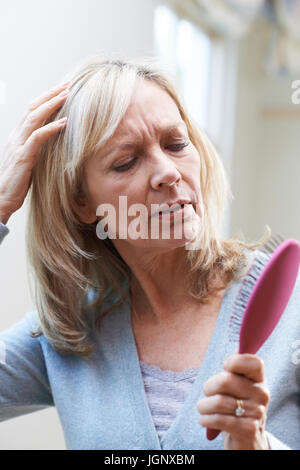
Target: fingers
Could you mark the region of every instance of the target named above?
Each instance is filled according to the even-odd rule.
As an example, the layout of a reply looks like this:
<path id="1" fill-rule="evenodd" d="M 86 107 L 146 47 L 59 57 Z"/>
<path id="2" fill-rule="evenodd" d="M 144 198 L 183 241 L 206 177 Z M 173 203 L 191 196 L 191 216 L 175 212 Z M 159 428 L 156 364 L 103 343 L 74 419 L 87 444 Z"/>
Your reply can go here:
<path id="1" fill-rule="evenodd" d="M 243 375 L 256 382 L 262 382 L 264 379 L 264 364 L 262 360 L 258 357 L 254 355 L 250 354 L 234 354 L 227 359 L 223 364 L 223 368 L 228 371 L 234 373 Z"/>
<path id="2" fill-rule="evenodd" d="M 200 399 L 197 403 L 197 408 L 199 412 L 203 415 L 213 415 L 220 414 L 229 415 L 235 417 L 235 411 L 237 407 L 237 400 L 230 396 L 218 394 L 207 398 Z M 243 402 L 243 407 L 245 411 L 243 415 L 243 419 L 245 417 L 259 420 L 263 419 L 265 412 L 265 407 L 262 405 L 250 400 L 245 399 Z"/>
<path id="3" fill-rule="evenodd" d="M 227 359 L 223 365 L 224 371 L 208 379 L 203 386 L 203 390 L 206 397 L 201 399 L 197 403 L 197 408 L 200 414 L 199 424 L 207 428 L 215 429 L 226 432 L 231 436 L 230 441 L 234 448 L 267 448 L 266 440 L 264 436 L 264 427 L 266 420 L 267 412 L 267 408 L 270 398 L 270 394 L 264 379 L 264 365 L 262 360 L 254 355 L 246 354 L 234 354 Z M 245 412 L 240 416 L 235 416 L 235 411 L 238 406 L 237 399 L 244 401 L 241 405 Z"/>
<path id="4" fill-rule="evenodd" d="M 42 145 L 53 135 L 57 134 L 66 124 L 68 118 L 62 118 L 62 119 L 52 122 L 34 131 L 27 140 L 23 148 L 24 150 L 23 154 L 24 158 L 29 164 L 30 158 L 35 156 L 39 150 Z M 34 164 L 34 160 L 32 158 L 32 164 Z M 21 159 L 18 160 L 21 161 Z"/>
<path id="5" fill-rule="evenodd" d="M 43 104 L 50 99 L 53 98 L 66 89 L 70 82 L 66 82 L 66 83 L 60 85 L 53 88 L 52 89 L 45 92 L 35 99 L 33 100 L 29 106 L 29 111 L 32 111 L 39 107 L 39 106 Z"/>
<path id="6" fill-rule="evenodd" d="M 22 206 L 31 183 L 32 169 L 35 164 L 37 154 L 40 148 L 52 135 L 56 134 L 63 129 L 66 124 L 66 118 L 49 122 L 45 125 L 42 124 L 57 110 L 62 106 L 68 95 L 59 93 L 63 90 L 67 91 L 67 83 L 47 92 L 39 97 L 30 105 L 22 123 L 10 135 L 9 140 L 4 150 L 3 157 L 0 162 L 0 183 L 1 205 L 1 213 L 5 215 L 6 219 Z"/>
<path id="7" fill-rule="evenodd" d="M 57 86 L 50 89 L 43 93 L 38 97 L 36 98 L 29 104 L 28 109 L 24 114 L 21 120 L 20 124 L 22 124 L 25 120 L 29 112 L 33 111 L 41 105 L 45 103 L 47 101 L 53 98 L 66 89 L 70 83 L 70 81 L 69 81 Z"/>
<path id="8" fill-rule="evenodd" d="M 258 398 L 267 401 L 269 397 L 264 383 L 265 377 L 263 361 L 257 356 L 249 354 L 232 354 L 223 364 L 224 372 L 210 378 L 204 385 L 204 393 L 208 396 L 218 393 L 227 394 L 231 395 L 237 398 L 246 398 L 258 396 Z"/>
<path id="9" fill-rule="evenodd" d="M 14 133 L 14 140 L 16 145 L 24 145 L 33 132 L 40 128 L 47 119 L 64 104 L 68 96 L 69 91 L 65 85 L 53 89 L 36 98 L 29 106 L 28 110 L 25 114 L 19 126 Z"/>
<path id="10" fill-rule="evenodd" d="M 212 377 L 206 381 L 203 387 L 204 394 L 208 397 L 218 394 L 229 395 L 237 399 L 250 399 L 262 404 L 263 405 L 267 404 L 269 400 L 269 393 L 264 383 L 256 383 L 245 377 L 229 372 L 224 372 Z"/>
<path id="11" fill-rule="evenodd" d="M 235 449 L 251 449 L 268 448 L 265 437 L 264 430 L 267 414 L 266 407 L 251 400 L 243 400 L 241 404 L 244 410 L 243 416 L 236 416 L 235 411 L 237 407 L 237 400 L 232 397 L 224 395 L 216 395 L 211 397 L 205 398 L 198 401 L 197 406 L 200 416 L 198 423 L 205 428 L 215 429 L 229 434 L 230 439 L 225 439 L 225 447 Z"/>
<path id="12" fill-rule="evenodd" d="M 261 424 L 259 420 L 254 419 L 245 417 L 239 418 L 227 415 L 219 414 L 213 414 L 209 415 L 203 415 L 200 417 L 199 424 L 204 427 L 218 430 L 227 432 L 231 434 L 231 436 L 237 437 L 240 440 L 251 442 L 261 430 Z"/>

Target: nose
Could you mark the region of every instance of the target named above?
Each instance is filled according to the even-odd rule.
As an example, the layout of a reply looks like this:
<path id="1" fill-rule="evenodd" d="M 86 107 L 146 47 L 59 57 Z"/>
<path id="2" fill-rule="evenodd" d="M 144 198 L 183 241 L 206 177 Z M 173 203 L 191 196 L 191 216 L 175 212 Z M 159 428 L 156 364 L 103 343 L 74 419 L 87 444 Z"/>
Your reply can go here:
<path id="1" fill-rule="evenodd" d="M 164 185 L 169 186 L 175 183 L 179 183 L 182 178 L 180 173 L 171 159 L 162 152 L 153 159 L 154 162 L 152 168 L 151 183 L 152 188 L 156 190 L 160 188 Z"/>

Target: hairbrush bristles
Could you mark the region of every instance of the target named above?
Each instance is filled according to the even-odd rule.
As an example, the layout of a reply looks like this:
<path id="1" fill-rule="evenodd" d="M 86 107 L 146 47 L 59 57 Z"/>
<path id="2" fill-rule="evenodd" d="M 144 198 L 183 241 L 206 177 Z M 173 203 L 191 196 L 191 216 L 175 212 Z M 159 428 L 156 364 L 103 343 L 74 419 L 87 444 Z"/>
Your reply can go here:
<path id="1" fill-rule="evenodd" d="M 267 254 L 272 254 L 280 244 L 284 242 L 284 237 L 279 234 L 273 234 L 270 238 L 259 250 Z"/>
<path id="2" fill-rule="evenodd" d="M 229 327 L 229 338 L 231 342 L 239 342 L 240 329 L 244 313 L 249 299 L 253 289 L 259 277 L 270 258 L 273 253 L 281 243 L 283 243 L 284 239 L 281 235 L 275 234 L 260 248 L 243 280 L 239 291 L 233 306 L 233 310 L 230 318 Z"/>

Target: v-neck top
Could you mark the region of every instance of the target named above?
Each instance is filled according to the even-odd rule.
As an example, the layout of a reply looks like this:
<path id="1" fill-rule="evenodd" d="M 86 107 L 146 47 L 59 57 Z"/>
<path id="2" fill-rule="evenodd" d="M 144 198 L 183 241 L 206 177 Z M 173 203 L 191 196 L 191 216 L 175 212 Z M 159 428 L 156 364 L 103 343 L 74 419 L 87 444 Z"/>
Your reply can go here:
<path id="1" fill-rule="evenodd" d="M 199 425 L 199 414 L 196 402 L 203 397 L 203 385 L 208 378 L 222 371 L 222 362 L 237 350 L 237 342 L 232 341 L 230 323 L 234 306 L 241 296 L 245 279 L 234 281 L 225 292 L 213 332 L 204 357 L 193 383 L 174 419 L 160 440 L 154 424 L 145 389 L 131 321 L 131 307 L 129 299 L 101 319 L 101 327 L 96 336 L 96 347 L 89 360 L 70 354 L 61 354 L 55 351 L 45 336 L 33 338 L 28 334 L 39 326 L 36 310 L 27 313 L 22 320 L 0 334 L 0 421 L 52 406 L 56 407 L 64 434 L 67 449 L 144 450 L 187 450 L 224 449 L 222 434 L 212 441 L 206 439 L 206 430 Z M 275 448 L 286 445 L 293 449 L 300 449 L 300 414 L 299 409 L 300 383 L 300 277 L 299 275 L 293 293 L 282 317 L 272 334 L 258 352 L 265 364 L 266 378 L 271 397 L 268 409 L 267 430 L 274 438 Z M 256 258 L 266 256 L 259 251 L 248 253 L 253 267 Z"/>
<path id="2" fill-rule="evenodd" d="M 160 441 L 165 433 L 171 425 L 188 395 L 189 394 L 200 367 L 192 367 L 180 372 L 168 370 L 163 370 L 159 367 L 155 365 L 150 365 L 140 360 L 140 365 L 146 394 L 153 421 Z"/>

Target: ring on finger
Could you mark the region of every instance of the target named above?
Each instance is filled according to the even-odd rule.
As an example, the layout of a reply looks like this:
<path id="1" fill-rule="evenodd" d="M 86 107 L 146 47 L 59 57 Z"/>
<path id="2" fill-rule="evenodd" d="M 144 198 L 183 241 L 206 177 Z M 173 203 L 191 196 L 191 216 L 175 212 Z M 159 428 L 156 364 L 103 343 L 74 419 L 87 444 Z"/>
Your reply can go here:
<path id="1" fill-rule="evenodd" d="M 237 399 L 236 401 L 237 405 L 235 409 L 235 416 L 240 417 L 244 415 L 245 411 L 244 404 L 243 405 L 243 400 Z"/>

